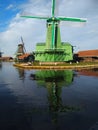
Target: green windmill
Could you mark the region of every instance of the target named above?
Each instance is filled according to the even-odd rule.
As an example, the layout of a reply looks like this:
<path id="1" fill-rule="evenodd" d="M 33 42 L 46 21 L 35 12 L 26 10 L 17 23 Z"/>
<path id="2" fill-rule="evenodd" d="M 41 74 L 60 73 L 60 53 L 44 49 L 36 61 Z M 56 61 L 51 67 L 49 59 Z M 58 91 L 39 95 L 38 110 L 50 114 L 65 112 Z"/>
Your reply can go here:
<path id="1" fill-rule="evenodd" d="M 47 29 L 46 42 L 44 43 L 37 43 L 36 47 L 35 56 L 35 60 L 39 61 L 50 62 L 60 62 L 69 61 L 73 60 L 73 47 L 70 43 L 62 42 L 61 43 L 60 27 L 59 28 L 60 21 L 64 21 L 77 22 L 84 23 L 87 21 L 84 19 L 79 18 L 63 17 L 55 17 L 55 4 L 56 0 L 52 0 L 52 12 L 51 10 L 52 16 L 50 17 L 46 17 L 30 16 L 20 16 L 22 17 L 29 18 L 42 19 L 47 21 Z"/>

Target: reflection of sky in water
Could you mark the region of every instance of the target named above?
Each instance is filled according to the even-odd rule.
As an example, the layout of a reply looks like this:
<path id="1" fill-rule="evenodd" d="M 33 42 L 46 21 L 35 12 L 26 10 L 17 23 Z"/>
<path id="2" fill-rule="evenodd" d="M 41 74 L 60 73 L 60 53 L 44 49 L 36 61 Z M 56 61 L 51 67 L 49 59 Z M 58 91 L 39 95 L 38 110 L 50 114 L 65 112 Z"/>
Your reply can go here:
<path id="1" fill-rule="evenodd" d="M 42 88 L 38 88 L 37 83 L 36 85 L 36 81 L 31 81 L 30 83 L 29 76 L 31 72 L 29 71 L 26 72 L 24 76 L 25 76 L 25 78 L 23 77 L 22 76 L 20 80 L 19 78 L 19 74 L 17 70 L 18 69 L 16 69 L 12 67 L 10 68 L 9 64 L 7 67 L 9 68 L 4 68 L 3 74 L 3 78 L 2 80 L 4 81 L 1 81 L 8 84 L 7 88 L 8 87 L 11 90 L 14 96 L 17 96 L 18 100 L 18 102 L 23 103 L 23 102 L 29 104 L 27 105 L 31 105 L 33 103 L 38 104 L 40 105 L 42 101 L 43 103 L 41 104 L 44 104 L 46 97 L 47 92 L 45 95 L 45 92 L 46 90 Z"/>
<path id="2" fill-rule="evenodd" d="M 50 130 L 56 128 L 64 129 L 64 128 L 68 129 L 72 129 L 73 128 L 76 130 L 91 130 L 90 128 L 95 125 L 97 128 L 98 116 L 98 111 L 97 113 L 98 107 L 98 78 L 93 75 L 93 76 L 82 75 L 77 72 L 69 70 L 68 72 L 66 71 L 58 71 L 60 72 L 55 71 L 47 72 L 48 71 L 41 72 L 43 71 L 25 70 L 20 69 L 12 67 L 12 63 L 3 63 L 3 65 L 0 71 L 1 71 L 0 76 L 0 94 L 3 99 L 3 101 L 7 98 L 6 105 L 5 105 L 7 108 L 7 101 L 9 105 L 8 109 L 12 109 L 12 113 L 16 114 L 14 115 L 21 113 L 21 109 L 23 114 L 19 116 L 23 116 L 24 120 L 27 122 L 27 117 L 28 119 L 29 125 L 33 124 L 31 122 L 35 123 L 34 126 L 35 129 L 45 128 Z M 52 125 L 50 120 L 51 118 L 54 123 L 56 120 L 56 127 Z M 17 110 L 16 113 L 14 113 L 15 106 Z M 2 100 L 0 100 L 0 104 L 1 102 Z M 0 108 L 0 112 L 1 114 L 1 110 Z M 13 120 L 13 115 L 12 118 Z"/>

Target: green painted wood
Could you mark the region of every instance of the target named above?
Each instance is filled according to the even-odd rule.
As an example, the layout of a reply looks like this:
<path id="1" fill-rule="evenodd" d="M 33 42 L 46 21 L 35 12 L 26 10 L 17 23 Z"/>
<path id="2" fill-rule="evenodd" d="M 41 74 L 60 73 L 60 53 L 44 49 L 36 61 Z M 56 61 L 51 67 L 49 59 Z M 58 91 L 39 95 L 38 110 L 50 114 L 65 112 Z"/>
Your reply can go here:
<path id="1" fill-rule="evenodd" d="M 86 21 L 86 19 L 79 18 L 63 17 L 55 17 L 55 4 L 56 0 L 52 0 L 52 4 L 51 17 L 47 17 L 33 16 L 20 16 L 26 18 L 31 18 L 42 19 L 47 20 L 47 28 L 46 43 L 37 44 L 36 47 L 35 56 L 35 60 L 42 61 L 69 61 L 73 59 L 73 48 L 71 44 L 67 43 L 62 43 L 61 40 L 60 30 L 59 25 L 60 21 L 65 21 L 76 22 L 85 23 Z"/>

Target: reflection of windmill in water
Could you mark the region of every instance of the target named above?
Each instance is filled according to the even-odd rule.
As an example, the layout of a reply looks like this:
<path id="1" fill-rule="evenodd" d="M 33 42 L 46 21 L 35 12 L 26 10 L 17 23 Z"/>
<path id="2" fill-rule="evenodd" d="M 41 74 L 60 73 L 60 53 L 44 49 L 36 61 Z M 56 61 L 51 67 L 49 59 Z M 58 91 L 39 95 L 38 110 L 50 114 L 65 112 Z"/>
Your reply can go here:
<path id="1" fill-rule="evenodd" d="M 76 110 L 76 108 L 71 106 L 63 105 L 62 102 L 61 94 L 62 92 L 62 87 L 64 86 L 68 87 L 73 81 L 73 79 L 74 75 L 72 70 L 55 71 L 53 70 L 48 71 L 43 70 L 44 71 L 36 71 L 36 73 L 35 74 L 31 74 L 30 77 L 32 79 L 36 80 L 39 85 L 41 86 L 45 86 L 47 89 L 48 93 L 49 109 L 52 112 L 63 112 Z"/>
<path id="2" fill-rule="evenodd" d="M 25 70 L 20 68 L 16 68 L 19 75 L 19 79 L 23 81 L 25 80 Z"/>
<path id="3" fill-rule="evenodd" d="M 2 52 L 0 50 L 0 70 L 2 67 L 1 59 L 2 57 Z"/>
<path id="4" fill-rule="evenodd" d="M 22 36 L 21 38 L 21 42 L 22 43 L 18 44 L 18 48 L 16 53 L 16 57 L 17 57 L 26 53 L 26 50 L 24 44 Z"/>
<path id="5" fill-rule="evenodd" d="M 60 62 L 65 61 L 69 61 L 73 59 L 73 46 L 70 44 L 65 42 L 61 42 L 60 29 L 59 25 L 60 21 L 66 21 L 76 23 L 74 22 L 79 23 L 77 22 L 81 23 L 85 23 L 86 21 L 86 20 L 79 18 L 63 17 L 56 17 L 55 14 L 56 6 L 55 8 L 56 0 L 52 0 L 52 6 L 51 17 L 47 17 L 33 16 L 21 16 L 27 18 L 32 18 L 46 20 L 47 22 L 47 32 L 46 43 L 40 43 L 36 45 L 35 58 L 35 60 L 42 61 L 62 61 Z"/>

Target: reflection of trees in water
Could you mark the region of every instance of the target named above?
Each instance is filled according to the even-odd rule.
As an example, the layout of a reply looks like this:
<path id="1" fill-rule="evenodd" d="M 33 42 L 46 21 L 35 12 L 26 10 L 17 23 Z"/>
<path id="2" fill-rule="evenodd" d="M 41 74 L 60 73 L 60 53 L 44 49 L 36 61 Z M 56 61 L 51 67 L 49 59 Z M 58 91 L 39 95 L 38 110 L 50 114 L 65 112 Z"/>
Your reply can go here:
<path id="1" fill-rule="evenodd" d="M 51 70 L 47 71 L 37 71 L 35 72 L 37 73 L 33 74 L 30 75 L 30 79 L 37 80 L 37 83 L 41 86 L 43 86 L 47 88 L 48 94 L 49 108 L 50 112 L 56 113 L 61 112 L 63 112 L 75 110 L 75 108 L 70 106 L 63 106 L 62 101 L 61 95 L 62 93 L 62 87 L 64 86 L 68 87 L 73 81 L 73 79 L 74 75 L 72 70 L 68 70 L 58 71 Z"/>

